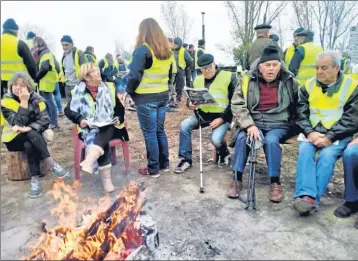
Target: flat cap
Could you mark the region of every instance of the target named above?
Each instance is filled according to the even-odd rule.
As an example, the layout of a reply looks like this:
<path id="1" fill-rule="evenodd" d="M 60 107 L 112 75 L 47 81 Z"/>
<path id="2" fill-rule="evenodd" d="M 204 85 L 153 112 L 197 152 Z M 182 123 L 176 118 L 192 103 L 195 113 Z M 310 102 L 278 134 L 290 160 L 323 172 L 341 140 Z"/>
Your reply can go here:
<path id="1" fill-rule="evenodd" d="M 280 38 L 279 37 L 277 34 L 271 34 L 269 37 L 270 39 L 276 42 L 278 42 Z"/>
<path id="2" fill-rule="evenodd" d="M 254 29 L 254 30 L 265 29 L 270 29 L 273 27 L 271 25 L 267 24 L 259 24 L 261 25 L 257 25 Z"/>
<path id="3" fill-rule="evenodd" d="M 312 37 L 314 36 L 314 32 L 310 30 L 305 30 L 301 32 L 295 34 L 295 36 L 305 36 Z"/>
<path id="4" fill-rule="evenodd" d="M 294 36 L 296 36 L 298 32 L 299 33 L 304 31 L 306 30 L 302 27 L 297 28 L 294 32 Z"/>
<path id="5" fill-rule="evenodd" d="M 199 57 L 197 62 L 199 67 L 201 67 L 205 66 L 214 62 L 214 56 L 208 53 L 204 54 Z"/>

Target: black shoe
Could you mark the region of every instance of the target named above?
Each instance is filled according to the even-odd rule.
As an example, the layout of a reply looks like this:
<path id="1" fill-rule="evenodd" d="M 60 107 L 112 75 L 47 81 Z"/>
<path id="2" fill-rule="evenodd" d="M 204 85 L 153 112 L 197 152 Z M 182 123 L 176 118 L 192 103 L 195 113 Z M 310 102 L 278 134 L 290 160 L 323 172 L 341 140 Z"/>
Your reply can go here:
<path id="1" fill-rule="evenodd" d="M 343 204 L 339 206 L 335 209 L 334 214 L 337 217 L 342 218 L 346 218 L 355 213 L 358 212 L 358 209 L 354 209 L 347 207 L 345 202 L 344 204 Z"/>
<path id="2" fill-rule="evenodd" d="M 184 159 L 180 159 L 180 160 L 177 166 L 174 171 L 175 173 L 179 174 L 183 173 L 190 168 L 191 168 L 192 164 L 189 160 Z"/>
<path id="3" fill-rule="evenodd" d="M 225 156 L 219 156 L 218 164 L 218 168 L 224 168 L 229 166 L 231 159 L 231 155 L 229 154 Z"/>

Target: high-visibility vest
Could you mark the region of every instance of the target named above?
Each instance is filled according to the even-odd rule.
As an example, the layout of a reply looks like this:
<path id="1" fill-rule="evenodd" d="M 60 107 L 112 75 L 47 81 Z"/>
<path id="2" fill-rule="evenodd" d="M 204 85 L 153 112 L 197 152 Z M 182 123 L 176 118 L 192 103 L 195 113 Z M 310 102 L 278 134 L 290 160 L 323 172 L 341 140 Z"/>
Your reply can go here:
<path id="1" fill-rule="evenodd" d="M 228 96 L 229 92 L 228 87 L 230 84 L 232 76 L 232 73 L 227 71 L 221 70 L 217 75 L 214 80 L 211 84 L 209 88 L 209 92 L 215 99 L 216 103 L 210 104 L 199 105 L 198 107 L 204 112 L 208 113 L 220 113 L 224 112 L 227 107 L 229 103 L 229 99 Z M 194 88 L 205 88 L 205 79 L 203 75 L 198 75 L 193 83 Z"/>
<path id="2" fill-rule="evenodd" d="M 95 114 L 96 110 L 96 103 L 94 99 L 92 97 L 90 93 L 86 93 L 86 94 L 90 101 L 90 105 L 89 103 L 91 115 L 92 116 Z M 116 102 L 115 98 L 116 94 L 115 88 L 113 84 L 111 85 L 107 85 L 107 83 L 105 83 L 110 90 L 111 100 L 112 101 L 113 109 L 114 109 Z M 118 129 L 122 129 L 124 126 L 124 122 L 117 126 L 114 126 Z M 77 131 L 78 133 L 82 131 L 81 127 L 78 124 L 77 126 Z M 74 96 L 74 89 L 72 89 L 71 92 L 72 96 Z"/>
<path id="3" fill-rule="evenodd" d="M 24 63 L 23 62 L 23 58 L 19 56 L 18 51 L 18 41 L 19 41 L 17 37 L 13 35 L 6 33 L 2 35 L 1 40 L 1 64 L 0 68 L 1 72 L 1 79 L 2 81 L 6 81 L 10 80 L 14 73 L 22 71 L 23 72 L 28 72 L 26 67 Z"/>
<path id="4" fill-rule="evenodd" d="M 52 53 L 48 52 L 41 56 L 39 64 L 39 68 L 41 68 L 42 63 L 46 61 L 48 59 L 51 67 L 51 71 L 48 71 L 44 77 L 40 80 L 39 85 L 40 88 L 38 89 L 41 91 L 47 92 L 51 92 L 51 93 L 55 90 L 56 82 L 57 82 L 59 77 L 57 72 L 55 66 L 54 58 Z"/>
<path id="5" fill-rule="evenodd" d="M 30 50 L 34 48 L 34 44 L 33 40 L 35 39 L 28 39 L 27 41 L 26 39 L 26 44 L 27 44 Z"/>
<path id="6" fill-rule="evenodd" d="M 93 62 L 92 63 L 96 65 L 97 65 L 97 62 L 96 57 L 91 54 L 87 53 L 86 52 L 85 57 L 87 60 L 87 62 L 89 62 L 89 58 L 92 58 Z"/>
<path id="7" fill-rule="evenodd" d="M 349 76 L 356 80 L 358 80 L 358 73 L 352 73 L 347 76 Z"/>
<path id="8" fill-rule="evenodd" d="M 3 128 L 1 136 L 1 141 L 4 142 L 9 142 L 13 140 L 19 133 L 11 131 L 13 126 L 9 124 L 1 112 L 0 118 L 1 117 L 0 123 Z M 12 110 L 17 113 L 20 107 L 20 103 L 15 100 L 16 99 L 6 97 L 1 100 L 1 106 L 5 107 L 6 108 Z M 44 101 L 40 101 L 39 104 L 39 111 L 41 112 L 45 110 L 46 109 L 46 105 Z"/>
<path id="9" fill-rule="evenodd" d="M 108 61 L 106 57 L 103 58 L 104 64 L 103 71 L 106 71 L 104 70 L 110 67 L 108 66 L 110 66 Z M 115 63 L 114 60 L 112 65 L 114 69 L 117 68 Z"/>
<path id="10" fill-rule="evenodd" d="M 310 97 L 308 99 L 310 111 L 310 117 L 309 117 L 312 127 L 316 127 L 319 122 L 327 129 L 329 130 L 335 123 L 339 121 L 344 111 L 345 104 L 357 86 L 358 85 L 358 81 L 348 76 L 344 75 L 340 87 L 339 91 L 334 93 L 332 96 L 328 96 L 327 92 L 323 93 L 321 87 L 317 86 L 316 81 L 316 77 L 309 80 L 305 83 L 305 88 Z"/>
<path id="11" fill-rule="evenodd" d="M 204 53 L 205 53 L 205 49 L 202 48 L 198 48 L 198 49 L 195 54 L 195 69 L 200 69 L 200 66 L 199 68 L 197 61 L 198 63 L 198 52 L 201 51 Z"/>
<path id="12" fill-rule="evenodd" d="M 168 89 L 169 72 L 170 66 L 173 62 L 174 58 L 173 54 L 169 59 L 165 60 L 159 60 L 155 55 L 151 47 L 147 43 L 143 43 L 150 51 L 152 55 L 153 62 L 151 68 L 145 70 L 141 81 L 138 87 L 135 92 L 139 94 L 144 94 L 159 93 L 167 91 Z"/>
<path id="13" fill-rule="evenodd" d="M 285 53 L 285 55 L 284 60 L 287 68 L 288 70 L 291 61 L 294 55 L 295 50 L 295 46 L 293 44 L 289 47 L 288 47 Z"/>
<path id="14" fill-rule="evenodd" d="M 344 74 L 351 74 L 352 72 L 352 68 L 353 67 L 349 66 L 348 62 L 348 58 L 347 57 L 343 57 L 342 59 L 343 63 L 343 67 L 340 69 L 342 70 Z"/>
<path id="15" fill-rule="evenodd" d="M 79 50 L 76 48 L 74 60 L 75 66 L 76 77 L 78 78 L 80 70 L 79 57 Z M 61 58 L 60 69 L 60 74 L 61 76 L 61 72 L 64 77 L 65 79 L 65 74 L 63 68 L 63 61 L 65 57 L 64 55 L 62 59 Z"/>
<path id="16" fill-rule="evenodd" d="M 296 78 L 300 85 L 304 85 L 306 81 L 316 76 L 316 59 L 317 55 L 323 51 L 322 47 L 312 42 L 308 42 L 301 45 L 300 46 L 305 49 L 304 50 L 304 57 L 300 64 L 300 65 Z"/>
<path id="17" fill-rule="evenodd" d="M 177 64 L 180 68 L 184 70 L 186 68 L 185 53 L 185 49 L 184 47 L 180 47 L 178 55 L 178 64 Z"/>

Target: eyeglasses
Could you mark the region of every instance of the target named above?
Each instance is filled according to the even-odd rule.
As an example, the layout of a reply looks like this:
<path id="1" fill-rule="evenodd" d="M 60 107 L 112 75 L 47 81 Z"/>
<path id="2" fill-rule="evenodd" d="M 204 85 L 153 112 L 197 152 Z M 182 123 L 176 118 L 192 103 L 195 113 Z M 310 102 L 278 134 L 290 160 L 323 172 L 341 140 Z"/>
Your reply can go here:
<path id="1" fill-rule="evenodd" d="M 212 69 L 213 63 L 210 64 L 206 66 L 200 67 L 201 71 L 210 71 L 208 70 Z"/>

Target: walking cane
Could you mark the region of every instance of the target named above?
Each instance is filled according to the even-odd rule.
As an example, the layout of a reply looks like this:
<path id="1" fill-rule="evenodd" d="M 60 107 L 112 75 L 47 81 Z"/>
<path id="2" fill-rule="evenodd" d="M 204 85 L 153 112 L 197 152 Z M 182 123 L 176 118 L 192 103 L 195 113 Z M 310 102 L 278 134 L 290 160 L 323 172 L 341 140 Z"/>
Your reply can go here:
<path id="1" fill-rule="evenodd" d="M 199 129 L 199 143 L 200 149 L 199 147 L 200 153 L 200 172 L 200 193 L 204 193 L 203 176 L 203 172 L 202 155 L 202 133 L 201 122 L 201 118 L 198 111 L 196 109 L 194 112 L 198 119 Z"/>

